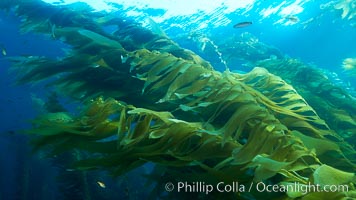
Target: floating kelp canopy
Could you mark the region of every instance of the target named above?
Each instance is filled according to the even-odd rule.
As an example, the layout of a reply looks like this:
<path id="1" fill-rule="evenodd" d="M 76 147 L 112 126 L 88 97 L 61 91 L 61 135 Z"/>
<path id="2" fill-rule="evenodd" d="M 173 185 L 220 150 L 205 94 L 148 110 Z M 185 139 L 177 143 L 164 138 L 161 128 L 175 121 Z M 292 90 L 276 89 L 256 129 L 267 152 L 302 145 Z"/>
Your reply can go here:
<path id="1" fill-rule="evenodd" d="M 288 185 L 296 183 L 306 186 L 310 184 L 327 185 L 347 185 L 350 191 L 342 191 L 327 195 L 332 199 L 341 199 L 355 196 L 355 151 L 336 130 L 330 127 L 313 107 L 289 84 L 279 77 L 268 72 L 265 68 L 257 67 L 247 74 L 214 71 L 210 64 L 191 51 L 182 48 L 165 36 L 155 34 L 135 23 L 120 18 L 98 13 L 83 12 L 79 13 L 69 7 L 56 7 L 36 1 L 13 1 L 8 5 L 4 4 L 4 8 L 15 7 L 16 14 L 23 19 L 22 31 L 35 31 L 63 41 L 74 48 L 64 58 L 54 59 L 43 57 L 11 58 L 15 69 L 22 71 L 18 78 L 19 83 L 34 83 L 45 80 L 59 92 L 79 101 L 84 105 L 79 115 L 67 112 L 50 113 L 40 116 L 33 120 L 33 128 L 25 132 L 38 136 L 33 142 L 35 149 L 50 148 L 52 156 L 77 149 L 87 154 L 72 165 L 80 170 L 103 169 L 110 171 L 112 175 L 119 176 L 148 162 L 156 163 L 159 170 L 154 171 L 149 178 L 158 183 L 155 191 L 159 194 L 164 193 L 162 176 L 168 176 L 170 182 L 187 181 L 204 181 L 210 184 L 215 184 L 221 181 L 228 183 L 236 181 L 246 185 L 252 182 L 264 182 L 270 184 Z M 248 193 L 216 193 L 211 195 L 244 198 L 301 198 L 306 199 L 325 198 L 325 194 L 316 192 L 287 192 L 259 194 L 255 189 Z M 107 25 L 116 26 L 117 30 L 111 34 L 104 31 L 102 27 Z M 176 195 L 197 195 L 176 193 Z"/>

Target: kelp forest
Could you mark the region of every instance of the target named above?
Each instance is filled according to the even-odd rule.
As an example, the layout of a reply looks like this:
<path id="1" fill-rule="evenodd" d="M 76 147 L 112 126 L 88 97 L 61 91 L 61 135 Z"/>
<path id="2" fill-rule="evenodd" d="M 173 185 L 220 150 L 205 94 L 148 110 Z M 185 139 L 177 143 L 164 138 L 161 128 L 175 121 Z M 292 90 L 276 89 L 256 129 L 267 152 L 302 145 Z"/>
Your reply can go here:
<path id="1" fill-rule="evenodd" d="M 52 58 L 39 55 L 8 57 L 12 64 L 11 71 L 17 75 L 17 84 L 44 84 L 59 96 L 63 96 L 80 105 L 79 112 L 68 111 L 56 103 L 46 107 L 46 112 L 31 120 L 32 128 L 22 131 L 31 138 L 34 153 L 44 152 L 50 158 L 66 155 L 75 155 L 61 164 L 72 170 L 81 172 L 104 171 L 116 179 L 149 163 L 155 167 L 146 177 L 150 190 L 150 198 L 174 199 L 191 198 L 206 199 L 217 198 L 240 199 L 301 199 L 305 200 L 324 199 L 356 199 L 355 183 L 356 159 L 355 143 L 356 135 L 356 99 L 346 91 L 329 80 L 322 71 L 307 65 L 296 59 L 280 56 L 275 59 L 260 59 L 253 62 L 254 68 L 246 73 L 234 73 L 227 68 L 223 73 L 215 70 L 213 64 L 206 61 L 192 51 L 181 47 L 166 35 L 157 33 L 135 21 L 116 15 L 90 11 L 85 9 L 79 10 L 69 6 L 55 6 L 35 0 L 1 0 L 0 7 L 6 12 L 14 12 L 21 21 L 20 32 L 41 34 L 69 45 L 63 57 Z M 238 183 L 247 186 L 259 183 L 288 187 L 296 184 L 302 187 L 321 186 L 346 186 L 347 190 L 333 192 L 309 190 L 305 192 L 295 191 L 261 192 L 255 187 L 248 191 L 220 192 L 216 190 L 209 192 L 167 192 L 164 184 L 183 182 L 193 183 L 199 181 L 210 185 Z M 115 27 L 115 31 L 107 32 L 104 27 Z"/>

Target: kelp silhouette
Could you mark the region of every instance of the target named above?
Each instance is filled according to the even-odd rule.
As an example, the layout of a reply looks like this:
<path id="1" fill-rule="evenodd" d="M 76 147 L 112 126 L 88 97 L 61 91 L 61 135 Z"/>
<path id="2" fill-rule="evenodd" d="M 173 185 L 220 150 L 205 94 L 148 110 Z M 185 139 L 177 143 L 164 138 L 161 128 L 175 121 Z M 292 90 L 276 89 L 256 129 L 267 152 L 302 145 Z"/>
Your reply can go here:
<path id="1" fill-rule="evenodd" d="M 33 142 L 35 150 L 47 146 L 51 147 L 51 155 L 56 155 L 76 148 L 88 153 L 87 158 L 74 163 L 75 167 L 82 170 L 93 169 L 107 169 L 116 177 L 148 162 L 153 162 L 159 164 L 162 174 L 169 174 L 171 181 L 205 181 L 213 185 L 221 181 L 228 183 L 236 181 L 243 184 L 262 181 L 271 184 L 290 185 L 297 183 L 306 186 L 310 184 L 326 185 L 343 184 L 349 186 L 349 191 L 340 191 L 326 197 L 330 199 L 340 199 L 353 196 L 355 179 L 354 173 L 346 173 L 355 171 L 355 150 L 347 143 L 319 117 L 317 113 L 291 85 L 264 69 L 258 67 L 246 74 L 238 74 L 227 71 L 222 73 L 213 70 L 208 63 L 192 52 L 181 48 L 167 37 L 154 34 L 135 23 L 128 22 L 119 18 L 86 12 L 80 14 L 65 7 L 55 7 L 34 1 L 19 1 L 15 12 L 24 19 L 22 31 L 33 31 L 45 33 L 72 45 L 73 49 L 66 57 L 56 60 L 42 57 L 22 58 L 11 58 L 15 69 L 20 70 L 19 83 L 37 82 L 45 79 L 59 91 L 82 102 L 85 106 L 79 115 L 64 112 L 44 114 L 33 120 L 34 127 L 26 133 L 40 135 Z M 324 193 L 313 191 L 304 192 L 296 191 L 281 191 L 277 194 L 267 194 L 263 196 L 253 189 L 248 195 L 241 193 L 223 194 L 243 198 L 301 198 L 305 199 L 326 198 Z M 119 29 L 111 35 L 100 28 L 104 25 L 116 25 Z M 151 178 L 161 183 L 153 174 Z M 39 14 L 46 9 L 47 15 Z"/>

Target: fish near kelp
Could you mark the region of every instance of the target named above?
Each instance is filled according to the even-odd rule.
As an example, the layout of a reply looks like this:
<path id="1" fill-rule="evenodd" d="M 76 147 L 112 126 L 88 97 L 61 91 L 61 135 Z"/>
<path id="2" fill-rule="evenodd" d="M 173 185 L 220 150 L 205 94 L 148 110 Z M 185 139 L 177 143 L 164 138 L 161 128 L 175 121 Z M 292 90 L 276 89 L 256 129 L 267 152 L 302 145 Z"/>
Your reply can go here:
<path id="1" fill-rule="evenodd" d="M 297 23 L 301 20 L 296 16 L 293 15 L 287 16 L 284 18 L 291 22 L 296 23 Z"/>
<path id="2" fill-rule="evenodd" d="M 4 45 L 0 45 L 1 50 L 1 54 L 4 56 L 8 55 L 7 54 L 6 47 L 5 49 Z"/>
<path id="3" fill-rule="evenodd" d="M 245 22 L 241 22 L 234 25 L 233 28 L 242 28 L 252 25 L 252 22 L 247 21 Z"/>
<path id="4" fill-rule="evenodd" d="M 97 181 L 96 183 L 97 183 L 99 187 L 103 188 L 107 188 L 106 187 L 105 183 L 101 181 Z"/>

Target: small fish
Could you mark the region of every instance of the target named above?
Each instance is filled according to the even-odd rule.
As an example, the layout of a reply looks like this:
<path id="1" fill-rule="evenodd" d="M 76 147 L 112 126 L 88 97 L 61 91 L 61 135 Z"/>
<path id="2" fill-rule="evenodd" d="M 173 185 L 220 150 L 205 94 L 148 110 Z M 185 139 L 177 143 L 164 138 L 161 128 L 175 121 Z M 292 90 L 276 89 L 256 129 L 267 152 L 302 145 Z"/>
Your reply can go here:
<path id="1" fill-rule="evenodd" d="M 252 25 L 252 22 L 241 22 L 236 24 L 232 27 L 235 28 L 241 28 L 246 27 Z"/>
<path id="2" fill-rule="evenodd" d="M 102 181 L 97 181 L 97 184 L 102 188 L 106 188 L 106 187 L 105 183 L 101 182 Z"/>
<path id="3" fill-rule="evenodd" d="M 123 57 L 125 56 L 121 55 L 121 60 L 123 64 L 127 62 L 125 61 L 127 61 L 128 57 Z"/>
<path id="4" fill-rule="evenodd" d="M 55 35 L 56 30 L 56 26 L 57 25 L 53 24 L 51 26 L 51 34 L 53 39 L 56 39 L 56 33 Z"/>
<path id="5" fill-rule="evenodd" d="M 6 56 L 7 54 L 7 52 L 4 46 L 2 45 L 0 46 L 1 48 L 1 52 L 3 56 Z"/>
<path id="6" fill-rule="evenodd" d="M 290 15 L 292 16 L 287 16 L 286 19 L 292 22 L 296 23 L 300 21 L 298 17 L 296 16 Z"/>

